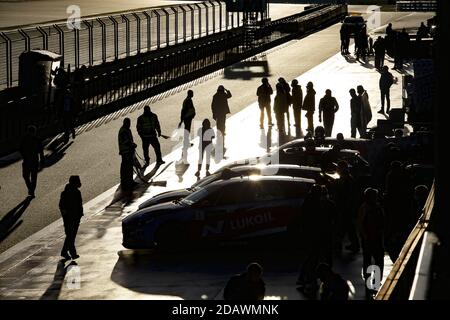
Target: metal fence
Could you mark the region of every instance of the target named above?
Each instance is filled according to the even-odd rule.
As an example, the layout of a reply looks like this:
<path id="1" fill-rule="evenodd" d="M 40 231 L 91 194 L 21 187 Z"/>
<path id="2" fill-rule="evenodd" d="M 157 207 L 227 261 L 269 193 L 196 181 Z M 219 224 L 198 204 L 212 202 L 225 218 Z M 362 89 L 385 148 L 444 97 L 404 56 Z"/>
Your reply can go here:
<path id="1" fill-rule="evenodd" d="M 428 0 L 422 1 L 418 0 L 415 0 L 411 1 L 397 1 L 396 4 L 396 10 L 399 11 L 436 11 L 437 9 L 437 1 L 433 0 Z"/>
<path id="2" fill-rule="evenodd" d="M 109 16 L 81 20 L 79 28 L 71 29 L 66 22 L 55 24 L 38 26 L 15 30 L 0 32 L 0 89 L 16 85 L 18 80 L 19 56 L 22 52 L 32 49 L 40 49 L 48 50 L 63 55 L 63 64 L 66 69 L 70 66 L 71 70 L 75 69 L 83 65 L 89 66 L 161 48 L 173 44 L 177 44 L 218 32 L 242 26 L 242 13 L 227 13 L 224 1 L 205 1 L 204 2 L 174 6 L 170 6 Z"/>

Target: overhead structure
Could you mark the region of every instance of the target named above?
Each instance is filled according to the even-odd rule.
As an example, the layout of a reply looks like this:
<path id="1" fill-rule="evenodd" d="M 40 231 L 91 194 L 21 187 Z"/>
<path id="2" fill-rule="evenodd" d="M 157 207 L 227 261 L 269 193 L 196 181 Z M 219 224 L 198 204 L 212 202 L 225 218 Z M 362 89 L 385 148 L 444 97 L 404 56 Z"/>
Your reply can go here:
<path id="1" fill-rule="evenodd" d="M 226 8 L 227 12 L 243 12 L 243 26 L 245 30 L 244 45 L 246 47 L 251 47 L 254 45 L 255 37 L 256 32 L 260 25 L 258 22 L 258 15 L 260 15 L 262 23 L 268 19 L 268 0 L 226 0 Z"/>

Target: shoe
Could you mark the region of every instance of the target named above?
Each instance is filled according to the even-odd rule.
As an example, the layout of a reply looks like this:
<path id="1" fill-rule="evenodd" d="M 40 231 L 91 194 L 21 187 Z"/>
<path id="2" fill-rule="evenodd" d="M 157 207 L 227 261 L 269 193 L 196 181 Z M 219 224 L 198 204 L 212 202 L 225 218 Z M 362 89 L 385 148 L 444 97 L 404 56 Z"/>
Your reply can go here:
<path id="1" fill-rule="evenodd" d="M 270 123 L 269 126 L 274 126 L 274 124 L 272 123 Z"/>
<path id="2" fill-rule="evenodd" d="M 165 161 L 161 160 L 159 160 L 158 162 L 157 160 L 157 165 L 165 164 Z"/>
<path id="3" fill-rule="evenodd" d="M 208 171 L 206 171 L 206 176 L 210 176 L 212 174 Z"/>
<path id="4" fill-rule="evenodd" d="M 197 171 L 195 174 L 196 177 L 200 177 L 200 171 Z"/>
<path id="5" fill-rule="evenodd" d="M 377 112 L 380 114 L 384 114 L 384 109 L 383 111 L 382 109 Z"/>
<path id="6" fill-rule="evenodd" d="M 264 126 L 262 125 L 260 125 L 260 129 L 264 129 Z"/>
<path id="7" fill-rule="evenodd" d="M 72 260 L 78 259 L 80 256 L 77 254 L 73 255 L 72 256 Z"/>
<path id="8" fill-rule="evenodd" d="M 65 260 L 69 260 L 72 258 L 67 254 L 61 254 L 61 257 Z"/>
<path id="9" fill-rule="evenodd" d="M 28 193 L 28 197 L 33 198 L 35 198 L 35 193 L 33 191 L 29 191 Z"/>

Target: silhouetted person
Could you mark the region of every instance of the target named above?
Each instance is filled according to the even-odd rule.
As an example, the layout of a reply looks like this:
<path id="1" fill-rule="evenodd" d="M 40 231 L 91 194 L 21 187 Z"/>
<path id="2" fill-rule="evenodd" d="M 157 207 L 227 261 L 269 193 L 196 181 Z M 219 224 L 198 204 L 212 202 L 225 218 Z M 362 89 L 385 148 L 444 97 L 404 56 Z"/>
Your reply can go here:
<path id="1" fill-rule="evenodd" d="M 212 110 L 213 118 L 216 122 L 217 129 L 220 133 L 220 136 L 218 136 L 218 143 L 221 143 L 222 150 L 224 150 L 224 144 L 226 132 L 226 115 L 230 113 L 230 111 L 228 103 L 228 99 L 233 96 L 229 90 L 225 89 L 223 85 L 220 85 L 217 90 L 216 94 L 214 94 L 211 106 Z"/>
<path id="2" fill-rule="evenodd" d="M 389 255 L 392 261 L 396 260 L 406 239 L 410 232 L 409 225 L 411 208 L 412 208 L 413 191 L 408 177 L 400 161 L 394 161 L 391 163 L 390 170 L 386 176 L 384 203 L 387 221 L 386 248 Z"/>
<path id="3" fill-rule="evenodd" d="M 403 68 L 404 60 L 406 56 L 409 49 L 409 45 L 410 39 L 409 34 L 407 33 L 405 27 L 400 33 L 396 31 L 396 35 L 394 45 L 395 56 L 394 59 L 394 69 L 398 70 L 402 70 Z"/>
<path id="4" fill-rule="evenodd" d="M 318 266 L 317 271 L 317 275 L 321 283 L 319 293 L 320 300 L 329 301 L 343 301 L 348 300 L 350 289 L 346 281 L 338 274 L 333 271 L 329 265 L 323 263 Z"/>
<path id="5" fill-rule="evenodd" d="M 75 240 L 79 226 L 81 217 L 83 216 L 83 209 L 81 192 L 79 190 L 81 183 L 79 176 L 70 176 L 69 181 L 60 197 L 59 206 L 63 220 L 65 233 L 66 236 L 63 247 L 61 251 L 61 256 L 66 259 L 76 259 L 79 257 L 75 245 Z"/>
<path id="6" fill-rule="evenodd" d="M 269 126 L 274 125 L 272 124 L 271 103 L 271 95 L 273 94 L 273 90 L 267 78 L 262 78 L 261 82 L 263 83 L 257 88 L 257 91 L 258 103 L 260 110 L 260 128 L 263 129 L 264 127 L 264 116 L 265 112 L 267 113 L 268 123 Z"/>
<path id="7" fill-rule="evenodd" d="M 314 185 L 306 197 L 298 215 L 293 223 L 298 231 L 299 238 L 297 241 L 303 254 L 301 261 L 297 285 L 308 295 L 314 295 L 317 290 L 316 273 L 317 266 L 321 263 L 326 263 L 331 266 L 332 264 L 332 256 L 333 240 L 336 217 L 336 209 L 334 203 L 328 199 L 328 194 L 325 187 L 318 185 Z"/>
<path id="8" fill-rule="evenodd" d="M 364 199 L 363 203 L 359 209 L 358 216 L 358 228 L 361 239 L 363 254 L 363 273 L 366 280 L 371 275 L 367 272 L 367 268 L 371 265 L 376 264 L 380 269 L 380 274 L 382 277 L 384 265 L 384 215 L 382 207 L 378 202 L 378 189 L 367 188 L 364 193 Z M 374 263 L 372 263 L 372 258 L 374 259 Z"/>
<path id="9" fill-rule="evenodd" d="M 43 167 L 45 161 L 42 144 L 40 140 L 37 136 L 37 130 L 35 126 L 31 125 L 27 127 L 27 133 L 23 138 L 20 145 L 19 149 L 23 160 L 22 165 L 22 175 L 27 187 L 29 196 L 35 198 L 35 191 L 37 183 L 37 177 L 39 169 L 39 166 Z"/>
<path id="10" fill-rule="evenodd" d="M 368 52 L 369 55 L 373 55 L 374 53 L 374 42 L 372 37 L 368 36 L 367 35 L 368 39 L 368 43 L 369 47 Z"/>
<path id="11" fill-rule="evenodd" d="M 292 102 L 291 92 L 291 88 L 289 84 L 287 83 L 285 79 L 281 77 L 281 78 L 278 79 L 278 82 L 282 85 L 284 89 L 284 93 L 286 96 L 286 104 L 287 102 L 284 112 L 285 114 L 287 119 L 288 127 L 290 126 L 290 120 L 289 107 Z"/>
<path id="12" fill-rule="evenodd" d="M 192 121 L 196 114 L 192 99 L 194 95 L 193 90 L 188 90 L 187 96 L 183 102 L 180 119 L 180 122 L 178 126 L 180 128 L 182 123 L 184 123 L 183 148 L 183 159 L 187 161 L 187 150 L 190 145 L 190 139 L 191 125 Z"/>
<path id="13" fill-rule="evenodd" d="M 341 220 L 341 242 L 346 235 L 351 243 L 345 248 L 355 253 L 359 251 L 359 242 L 356 229 L 356 215 L 357 209 L 355 199 L 355 181 L 350 172 L 347 162 L 343 161 L 339 161 L 337 171 L 340 177 L 336 182 L 335 191 L 335 197 L 336 205 L 340 214 Z"/>
<path id="14" fill-rule="evenodd" d="M 342 23 L 340 31 L 341 49 L 341 54 L 345 55 L 350 53 L 349 52 L 348 50 L 349 48 L 350 38 L 350 34 L 348 29 L 346 25 Z"/>
<path id="15" fill-rule="evenodd" d="M 276 85 L 276 95 L 274 101 L 274 111 L 276 119 L 277 125 L 280 135 L 284 135 L 286 134 L 285 129 L 285 120 L 284 116 L 288 107 L 288 102 L 286 90 L 282 83 L 278 82 Z"/>
<path id="16" fill-rule="evenodd" d="M 375 54 L 375 67 L 378 71 L 379 70 L 384 66 L 384 62 L 385 58 L 386 50 L 385 40 L 380 36 L 379 36 L 373 45 L 374 50 Z"/>
<path id="17" fill-rule="evenodd" d="M 368 48 L 368 45 L 367 32 L 366 28 L 362 28 L 360 31 L 355 34 L 355 39 L 357 50 L 356 56 L 358 61 L 361 59 L 365 62 Z"/>
<path id="18" fill-rule="evenodd" d="M 158 139 L 161 135 L 161 130 L 159 121 L 157 115 L 151 112 L 150 106 L 144 106 L 144 113 L 138 117 L 137 122 L 136 128 L 138 133 L 141 138 L 144 157 L 146 165 L 148 165 L 150 161 L 149 152 L 149 146 L 151 145 L 155 151 L 156 157 L 156 161 L 157 165 L 165 163 L 162 159 L 160 144 Z"/>
<path id="19" fill-rule="evenodd" d="M 394 45 L 396 38 L 396 31 L 394 31 L 392 27 L 392 23 L 389 23 L 388 27 L 386 29 L 386 35 L 385 40 L 386 52 L 392 57 L 394 57 L 395 54 L 394 49 Z"/>
<path id="20" fill-rule="evenodd" d="M 263 268 L 257 263 L 252 263 L 247 266 L 247 271 L 241 274 L 234 276 L 228 281 L 224 290 L 224 300 L 252 301 L 263 300 L 265 295 L 265 284 L 262 278 Z"/>
<path id="21" fill-rule="evenodd" d="M 351 128 L 351 137 L 354 138 L 356 137 L 356 131 L 358 130 L 360 138 L 364 138 L 365 136 L 365 132 L 363 131 L 362 124 L 362 119 L 361 115 L 362 111 L 362 106 L 361 99 L 356 93 L 355 89 L 350 89 L 349 92 L 351 96 L 350 104 L 351 116 L 351 122 L 350 120 Z"/>
<path id="22" fill-rule="evenodd" d="M 320 99 L 319 106 L 319 122 L 322 122 L 322 113 L 323 115 L 323 122 L 325 130 L 325 136 L 330 137 L 332 133 L 333 125 L 334 125 L 335 113 L 339 110 L 339 106 L 336 98 L 331 95 L 331 90 L 327 89 L 324 97 Z"/>
<path id="23" fill-rule="evenodd" d="M 423 21 L 418 29 L 416 39 L 418 40 L 416 41 L 420 41 L 424 38 L 430 37 L 429 36 L 429 32 L 427 26 L 426 26 Z"/>
<path id="24" fill-rule="evenodd" d="M 295 126 L 299 129 L 301 129 L 301 111 L 303 103 L 303 94 L 301 86 L 299 85 L 297 80 L 295 79 L 291 81 L 292 92 L 291 99 L 292 103 Z"/>
<path id="25" fill-rule="evenodd" d="M 381 77 L 380 75 L 379 85 L 381 97 L 381 109 L 377 113 L 384 114 L 385 99 L 387 106 L 386 113 L 389 114 L 390 108 L 390 89 L 394 81 L 393 75 L 389 72 L 389 68 L 388 66 L 384 66 L 382 70 Z"/>
<path id="26" fill-rule="evenodd" d="M 306 112 L 305 117 L 307 118 L 308 122 L 308 126 L 307 130 L 312 134 L 314 130 L 313 117 L 315 110 L 315 95 L 316 93 L 313 87 L 313 83 L 312 82 L 308 82 L 306 90 L 306 94 L 303 103 L 303 107 L 302 107 Z"/>
<path id="27" fill-rule="evenodd" d="M 205 161 L 206 171 L 206 176 L 210 175 L 209 169 L 210 167 L 210 160 L 212 148 L 212 140 L 214 137 L 214 132 L 211 126 L 209 119 L 204 119 L 202 123 L 202 127 L 198 129 L 199 143 L 199 155 L 198 170 L 195 175 L 199 177 L 203 161 L 203 157 L 206 157 Z"/>
<path id="28" fill-rule="evenodd" d="M 123 124 L 119 131 L 118 138 L 119 149 L 119 153 L 122 158 L 120 172 L 121 186 L 122 190 L 126 192 L 131 191 L 134 184 L 133 177 L 133 164 L 136 145 L 134 142 L 132 133 L 130 128 L 131 126 L 131 121 L 128 117 L 123 120 Z"/>
<path id="29" fill-rule="evenodd" d="M 372 117 L 372 113 L 368 94 L 367 92 L 362 85 L 358 85 L 357 88 L 357 92 L 360 98 L 362 107 L 361 110 L 361 127 L 363 131 L 365 137 L 367 130 L 367 126 L 370 121 L 371 121 Z"/>
<path id="30" fill-rule="evenodd" d="M 70 134 L 72 135 L 72 139 L 75 139 L 75 117 L 76 113 L 75 108 L 75 101 L 71 91 L 68 87 L 65 91 L 61 107 L 61 117 L 63 122 L 64 136 L 65 143 L 68 143 Z"/>

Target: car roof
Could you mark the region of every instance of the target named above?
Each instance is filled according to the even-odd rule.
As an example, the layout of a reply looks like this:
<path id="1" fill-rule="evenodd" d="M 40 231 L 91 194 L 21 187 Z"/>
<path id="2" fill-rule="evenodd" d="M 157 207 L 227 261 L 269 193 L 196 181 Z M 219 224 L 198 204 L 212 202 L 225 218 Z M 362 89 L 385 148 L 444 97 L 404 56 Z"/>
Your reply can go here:
<path id="1" fill-rule="evenodd" d="M 257 169 L 261 170 L 278 169 L 286 169 L 308 171 L 316 171 L 321 172 L 321 168 L 317 167 L 309 166 L 304 166 L 292 164 L 266 164 L 268 165 L 262 164 L 254 164 L 250 165 L 242 165 L 230 168 L 230 170 L 237 172 L 245 171 L 250 170 Z"/>
<path id="2" fill-rule="evenodd" d="M 305 145 L 307 140 L 303 139 L 296 139 L 286 143 L 280 146 L 280 148 L 298 145 L 299 144 L 303 145 L 304 143 Z M 345 142 L 358 143 L 369 142 L 372 141 L 368 139 L 354 138 L 345 138 L 344 141 Z M 324 139 L 325 143 L 329 143 L 332 144 L 337 142 L 337 138 L 333 137 L 327 137 Z"/>
<path id="3" fill-rule="evenodd" d="M 350 15 L 344 18 L 346 19 L 343 20 L 364 20 L 364 17 L 359 15 Z"/>
<path id="4" fill-rule="evenodd" d="M 257 175 L 253 176 L 234 177 L 230 179 L 226 180 L 218 180 L 204 187 L 208 189 L 210 188 L 221 187 L 230 184 L 245 182 L 258 181 L 267 181 L 286 182 L 297 183 L 310 184 L 314 184 L 317 182 L 313 179 L 310 179 L 297 177 L 281 176 L 266 176 Z"/>

